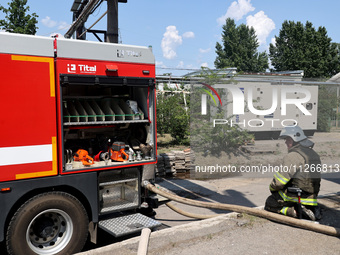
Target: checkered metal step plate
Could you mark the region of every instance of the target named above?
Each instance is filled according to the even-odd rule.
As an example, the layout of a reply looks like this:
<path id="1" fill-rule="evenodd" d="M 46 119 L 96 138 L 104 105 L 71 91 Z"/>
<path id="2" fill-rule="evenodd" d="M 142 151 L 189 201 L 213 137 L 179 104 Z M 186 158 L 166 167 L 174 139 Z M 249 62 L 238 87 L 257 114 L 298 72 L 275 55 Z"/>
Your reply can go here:
<path id="1" fill-rule="evenodd" d="M 116 237 L 118 237 L 129 234 L 136 233 L 140 231 L 144 228 L 152 228 L 150 229 L 157 227 L 161 225 L 161 223 L 153 219 L 143 215 L 139 213 L 135 214 L 104 220 L 99 222 L 99 227 Z"/>

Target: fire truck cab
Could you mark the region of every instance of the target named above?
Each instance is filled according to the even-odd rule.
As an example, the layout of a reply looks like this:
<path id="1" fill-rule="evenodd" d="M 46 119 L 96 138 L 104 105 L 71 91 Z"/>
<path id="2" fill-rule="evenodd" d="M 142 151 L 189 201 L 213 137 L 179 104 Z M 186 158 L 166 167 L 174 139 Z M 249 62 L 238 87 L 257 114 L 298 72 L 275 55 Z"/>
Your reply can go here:
<path id="1" fill-rule="evenodd" d="M 156 159 L 155 90 L 155 61 L 151 48 L 124 45 L 4 33 L 0 33 L 0 62 L 1 82 L 0 105 L 1 112 L 0 121 L 0 242 L 6 240 L 8 254 L 71 254 L 81 250 L 90 232 L 91 241 L 95 240 L 97 226 L 116 236 L 120 236 L 140 230 L 144 227 L 155 227 L 159 225 L 157 221 L 135 212 L 149 201 L 143 192 L 142 181 L 154 179 L 154 166 Z"/>

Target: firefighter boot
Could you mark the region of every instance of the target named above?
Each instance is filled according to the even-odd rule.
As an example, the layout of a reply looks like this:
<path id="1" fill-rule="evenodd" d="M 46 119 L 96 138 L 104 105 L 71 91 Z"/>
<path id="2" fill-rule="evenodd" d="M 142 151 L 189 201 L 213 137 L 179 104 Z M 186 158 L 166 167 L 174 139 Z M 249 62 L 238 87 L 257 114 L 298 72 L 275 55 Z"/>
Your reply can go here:
<path id="1" fill-rule="evenodd" d="M 297 218 L 297 214 L 295 208 L 293 207 L 289 207 L 286 212 L 286 215 L 292 217 Z"/>
<path id="2" fill-rule="evenodd" d="M 313 206 L 313 209 L 312 209 L 314 213 L 315 217 L 317 221 L 321 220 L 322 216 L 322 214 L 320 206 Z"/>
<path id="3" fill-rule="evenodd" d="M 316 219 L 315 215 L 314 215 L 313 211 L 307 208 L 303 205 L 301 206 L 302 208 L 302 214 L 303 218 L 308 220 L 315 221 Z"/>

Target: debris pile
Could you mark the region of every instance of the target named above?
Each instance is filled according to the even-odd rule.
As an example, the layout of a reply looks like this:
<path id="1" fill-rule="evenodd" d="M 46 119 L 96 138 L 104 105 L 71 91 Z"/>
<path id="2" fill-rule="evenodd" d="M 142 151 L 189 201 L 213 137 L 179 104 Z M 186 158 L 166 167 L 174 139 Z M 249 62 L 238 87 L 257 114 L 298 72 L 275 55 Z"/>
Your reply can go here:
<path id="1" fill-rule="evenodd" d="M 175 150 L 168 153 L 163 153 L 157 156 L 156 175 L 160 176 L 161 177 L 166 176 L 189 177 L 190 175 L 190 171 L 193 167 L 194 157 L 194 155 L 190 148 L 183 151 L 175 151 Z"/>

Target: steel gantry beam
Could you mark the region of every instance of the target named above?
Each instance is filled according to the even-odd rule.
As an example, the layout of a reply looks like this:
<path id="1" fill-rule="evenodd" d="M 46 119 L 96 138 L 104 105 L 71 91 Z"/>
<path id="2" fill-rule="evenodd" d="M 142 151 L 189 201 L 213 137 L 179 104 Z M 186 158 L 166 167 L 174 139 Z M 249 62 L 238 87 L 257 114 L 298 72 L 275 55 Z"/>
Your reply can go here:
<path id="1" fill-rule="evenodd" d="M 70 38 L 76 31 L 76 39 L 86 39 L 86 32 L 93 32 L 96 37 L 100 40 L 96 33 L 103 33 L 105 38 L 106 42 L 114 43 L 118 43 L 118 2 L 127 3 L 127 0 L 107 0 L 107 11 L 104 13 L 107 14 L 107 31 L 95 30 L 86 30 L 84 25 L 88 18 L 93 12 L 104 0 L 74 0 L 71 10 L 73 13 L 73 22 L 70 28 L 65 34 L 65 38 Z M 98 20 L 89 28 L 91 28 L 100 20 Z M 105 15 L 102 15 L 101 19 Z"/>

